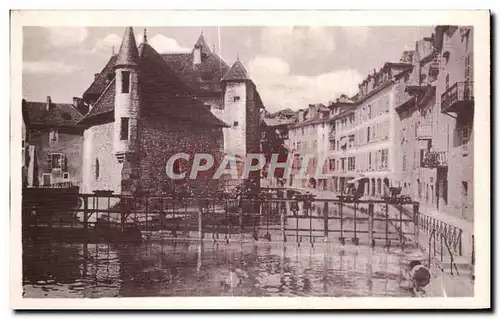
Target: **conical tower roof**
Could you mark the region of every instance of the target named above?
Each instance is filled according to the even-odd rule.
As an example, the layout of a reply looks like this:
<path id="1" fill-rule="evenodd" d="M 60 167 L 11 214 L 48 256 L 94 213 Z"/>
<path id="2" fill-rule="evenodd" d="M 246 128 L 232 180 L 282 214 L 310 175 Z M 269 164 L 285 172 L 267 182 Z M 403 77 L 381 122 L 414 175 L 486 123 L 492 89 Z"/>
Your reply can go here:
<path id="1" fill-rule="evenodd" d="M 221 80 L 222 81 L 249 81 L 251 80 L 247 72 L 242 63 L 238 59 L 224 76 Z"/>
<path id="2" fill-rule="evenodd" d="M 118 55 L 116 62 L 115 67 L 122 66 L 138 66 L 139 56 L 134 34 L 132 27 L 126 27 L 124 34 Z"/>
<path id="3" fill-rule="evenodd" d="M 195 47 L 199 47 L 203 50 L 201 51 L 206 53 L 208 52 L 211 52 L 211 50 L 207 43 L 206 42 L 204 38 L 203 31 L 202 31 L 195 45 Z"/>

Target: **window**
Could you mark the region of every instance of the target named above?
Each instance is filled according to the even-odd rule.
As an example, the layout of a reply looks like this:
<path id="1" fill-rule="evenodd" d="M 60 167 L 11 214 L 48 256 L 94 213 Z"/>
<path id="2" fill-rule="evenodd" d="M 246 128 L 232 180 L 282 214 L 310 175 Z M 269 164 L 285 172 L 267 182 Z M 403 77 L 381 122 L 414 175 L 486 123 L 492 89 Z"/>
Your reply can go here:
<path id="1" fill-rule="evenodd" d="M 129 93 L 130 91 L 130 72 L 128 71 L 123 71 L 121 72 L 122 76 L 122 82 L 121 93 Z"/>
<path id="2" fill-rule="evenodd" d="M 69 173 L 65 172 L 67 173 L 63 173 L 63 179 L 65 180 L 69 180 Z"/>
<path id="3" fill-rule="evenodd" d="M 238 121 L 234 121 L 233 126 L 236 127 L 239 125 Z"/>
<path id="4" fill-rule="evenodd" d="M 329 144 L 330 144 L 330 150 L 333 150 L 331 151 L 335 150 L 335 140 L 331 140 Z"/>
<path id="5" fill-rule="evenodd" d="M 388 149 L 385 149 L 381 150 L 381 169 L 387 169 L 388 167 Z"/>
<path id="6" fill-rule="evenodd" d="M 367 127 L 367 143 L 370 142 L 370 127 Z"/>
<path id="7" fill-rule="evenodd" d="M 368 105 L 368 118 L 371 119 L 372 117 L 372 109 L 371 105 Z"/>
<path id="8" fill-rule="evenodd" d="M 349 157 L 348 160 L 348 170 L 350 171 L 354 171 L 355 169 L 355 157 Z"/>
<path id="9" fill-rule="evenodd" d="M 95 179 L 97 180 L 99 179 L 100 171 L 99 161 L 97 157 L 95 160 Z"/>
<path id="10" fill-rule="evenodd" d="M 57 142 L 58 140 L 58 130 L 56 129 L 51 129 L 49 133 L 49 142 Z"/>
<path id="11" fill-rule="evenodd" d="M 464 198 L 467 198 L 468 196 L 468 182 L 466 181 L 462 181 L 462 193 Z"/>
<path id="12" fill-rule="evenodd" d="M 50 167 L 52 169 L 62 169 L 64 165 L 64 159 L 62 154 L 58 153 L 52 153 L 49 155 Z"/>
<path id="13" fill-rule="evenodd" d="M 315 141 L 317 140 L 313 141 L 313 149 L 317 149 L 317 141 Z"/>
<path id="14" fill-rule="evenodd" d="M 345 158 L 341 158 L 341 171 L 344 172 L 345 172 Z"/>
<path id="15" fill-rule="evenodd" d="M 48 173 L 42 173 L 42 184 L 43 186 L 47 186 L 51 185 L 52 181 L 52 175 Z"/>
<path id="16" fill-rule="evenodd" d="M 123 117 L 121 118 L 121 122 L 120 139 L 123 140 L 128 140 L 129 138 L 129 118 L 125 117 Z"/>
<path id="17" fill-rule="evenodd" d="M 349 148 L 351 148 L 355 147 L 355 138 L 354 134 L 350 135 L 349 136 Z"/>
<path id="18" fill-rule="evenodd" d="M 449 74 L 447 74 L 445 78 L 445 90 L 446 92 L 449 88 L 449 80 L 450 82 Z"/>
<path id="19" fill-rule="evenodd" d="M 240 101 L 240 96 L 234 96 L 233 99 L 234 102 L 236 102 Z"/>
<path id="20" fill-rule="evenodd" d="M 426 153 L 426 150 L 425 149 L 421 149 L 420 152 L 420 167 L 425 167 L 424 161 Z"/>
<path id="21" fill-rule="evenodd" d="M 304 134 L 304 128 L 301 129 L 302 137 Z"/>
<path id="22" fill-rule="evenodd" d="M 407 170 L 406 155 L 403 154 L 402 157 L 402 171 L 406 171 Z"/>
<path id="23" fill-rule="evenodd" d="M 372 168 L 372 154 L 370 151 L 368 154 L 368 169 L 371 170 Z"/>

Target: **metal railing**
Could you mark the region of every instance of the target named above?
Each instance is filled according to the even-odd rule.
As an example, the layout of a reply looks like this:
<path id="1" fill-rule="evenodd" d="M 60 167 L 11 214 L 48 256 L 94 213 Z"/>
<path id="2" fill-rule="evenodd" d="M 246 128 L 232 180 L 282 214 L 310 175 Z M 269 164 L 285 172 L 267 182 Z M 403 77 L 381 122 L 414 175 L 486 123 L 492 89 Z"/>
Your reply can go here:
<path id="1" fill-rule="evenodd" d="M 428 168 L 447 167 L 448 165 L 448 152 L 446 151 L 430 151 L 425 153 L 425 156 L 423 162 L 423 166 Z"/>
<path id="2" fill-rule="evenodd" d="M 25 236 L 38 238 L 45 236 L 46 240 L 56 240 L 61 237 L 71 240 L 92 240 L 117 241 L 130 239 L 130 229 L 134 229 L 135 233 L 148 238 L 162 235 L 172 239 L 189 240 L 210 240 L 227 242 L 232 241 L 262 240 L 284 242 L 293 241 L 300 245 L 304 242 L 314 245 L 318 240 L 330 241 L 336 238 L 342 245 L 349 241 L 356 245 L 363 244 L 375 246 L 405 245 L 415 240 L 418 233 L 417 221 L 418 205 L 412 202 L 399 204 L 414 206 L 407 214 L 402 210 L 394 211 L 388 201 L 378 200 L 360 200 L 349 202 L 334 200 L 319 200 L 309 196 L 297 196 L 297 192 L 290 192 L 274 189 L 272 194 L 264 194 L 259 197 L 237 198 L 176 198 L 157 196 L 128 196 L 105 193 L 71 195 L 76 198 L 65 202 L 76 203 L 71 207 L 59 208 L 53 205 L 47 208 L 27 199 L 23 201 L 23 227 Z M 50 201 L 56 203 L 64 201 L 60 196 Z"/>
<path id="3" fill-rule="evenodd" d="M 432 126 L 430 125 L 422 125 L 418 127 L 417 132 L 417 138 L 422 139 L 430 139 L 432 136 Z"/>
<path id="4" fill-rule="evenodd" d="M 436 233 L 438 237 L 442 237 L 445 241 L 447 246 L 455 252 L 460 256 L 462 256 L 462 242 L 463 230 L 455 226 L 447 224 L 447 223 L 436 219 L 423 213 L 419 213 L 418 218 L 419 227 L 426 233 L 431 234 Z"/>
<path id="5" fill-rule="evenodd" d="M 433 261 L 437 254 L 439 256 L 439 262 L 438 267 L 441 271 L 445 270 L 442 264 L 444 262 L 445 254 L 448 253 L 449 262 L 450 270 L 450 275 L 461 275 L 455 262 L 454 253 L 443 234 L 436 234 L 436 229 L 434 229 L 429 236 L 428 247 L 428 263 L 429 267 L 431 266 Z M 439 244 L 436 244 L 438 237 L 439 239 Z M 455 268 L 455 273 L 453 272 Z M 446 248 L 446 251 L 443 249 Z"/>
<path id="6" fill-rule="evenodd" d="M 56 183 L 38 185 L 36 186 L 27 186 L 30 188 L 63 188 L 78 187 L 81 185 L 81 181 L 73 180 L 72 181 L 54 182 Z"/>
<path id="7" fill-rule="evenodd" d="M 441 95 L 441 112 L 445 112 L 456 103 L 462 101 L 470 101 L 474 100 L 473 89 L 473 82 L 456 82 L 447 90 Z"/>

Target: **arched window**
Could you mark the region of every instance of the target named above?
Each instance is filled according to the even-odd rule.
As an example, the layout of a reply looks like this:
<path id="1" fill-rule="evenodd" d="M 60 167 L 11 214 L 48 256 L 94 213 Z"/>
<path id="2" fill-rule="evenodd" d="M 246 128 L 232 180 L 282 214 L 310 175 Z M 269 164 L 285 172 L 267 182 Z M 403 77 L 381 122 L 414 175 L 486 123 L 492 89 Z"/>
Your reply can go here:
<path id="1" fill-rule="evenodd" d="M 99 161 L 97 157 L 95 160 L 95 179 L 98 180 L 100 172 Z"/>

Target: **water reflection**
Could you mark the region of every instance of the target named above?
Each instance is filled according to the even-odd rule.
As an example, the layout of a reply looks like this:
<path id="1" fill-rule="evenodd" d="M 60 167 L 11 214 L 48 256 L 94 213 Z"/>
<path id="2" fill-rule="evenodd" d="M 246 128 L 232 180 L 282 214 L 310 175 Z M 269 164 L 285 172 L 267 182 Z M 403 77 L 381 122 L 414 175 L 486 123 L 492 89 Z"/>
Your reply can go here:
<path id="1" fill-rule="evenodd" d="M 252 244 L 178 243 L 162 241 L 138 245 L 89 244 L 73 245 L 48 243 L 24 246 L 23 268 L 25 297 L 87 297 L 192 296 L 410 296 L 408 291 L 401 286 L 401 264 L 406 263 L 407 253 L 398 248 L 387 249 L 374 247 L 330 244 L 312 245 L 284 245 L 269 243 Z"/>

